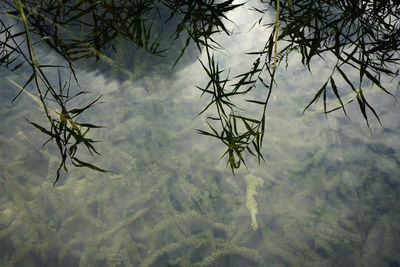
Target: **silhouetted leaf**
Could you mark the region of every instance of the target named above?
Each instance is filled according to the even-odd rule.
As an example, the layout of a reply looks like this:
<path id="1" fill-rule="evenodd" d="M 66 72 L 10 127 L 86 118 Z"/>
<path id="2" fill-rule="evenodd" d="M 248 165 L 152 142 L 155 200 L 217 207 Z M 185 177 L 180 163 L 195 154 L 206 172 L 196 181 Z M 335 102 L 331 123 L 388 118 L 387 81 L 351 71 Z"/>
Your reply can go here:
<path id="1" fill-rule="evenodd" d="M 376 85 L 383 91 L 388 94 L 394 97 L 395 97 L 395 96 L 385 89 L 378 80 L 379 79 L 377 79 L 370 73 L 366 70 L 365 71 L 365 75 Z"/>
<path id="2" fill-rule="evenodd" d="M 328 80 L 320 89 L 311 101 L 304 109 L 303 111 L 303 115 L 305 112 L 309 107 L 310 106 L 319 99 L 320 95 L 323 93 L 325 93 Z"/>
<path id="3" fill-rule="evenodd" d="M 45 134 L 55 138 L 58 137 L 50 131 L 49 131 L 45 128 L 44 127 L 37 124 L 25 118 L 25 120 L 26 120 L 35 127 Z"/>
<path id="4" fill-rule="evenodd" d="M 72 162 L 74 166 L 79 167 L 86 167 L 97 171 L 104 172 L 110 172 L 110 171 L 103 169 L 100 168 L 94 165 L 84 162 L 80 160 L 75 157 L 72 157 Z"/>
<path id="5" fill-rule="evenodd" d="M 330 80 L 331 86 L 334 93 L 339 102 L 340 102 L 341 106 L 341 107 L 343 111 L 346 115 L 347 117 L 347 114 L 342 101 L 340 97 L 335 83 L 333 78 L 331 76 Z M 326 113 L 326 110 L 325 111 Z"/>

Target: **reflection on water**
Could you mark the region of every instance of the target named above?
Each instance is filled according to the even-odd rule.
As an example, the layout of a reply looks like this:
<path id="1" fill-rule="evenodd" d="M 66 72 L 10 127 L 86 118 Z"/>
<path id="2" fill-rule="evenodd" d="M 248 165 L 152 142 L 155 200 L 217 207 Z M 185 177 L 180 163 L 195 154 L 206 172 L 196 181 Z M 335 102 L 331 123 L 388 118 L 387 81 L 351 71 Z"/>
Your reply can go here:
<path id="1" fill-rule="evenodd" d="M 274 99 L 269 109 L 268 128 L 264 145 L 265 161 L 260 166 L 250 160 L 247 169 L 233 176 L 218 159 L 222 151 L 213 140 L 197 135 L 194 130 L 203 126 L 202 118 L 192 120 L 201 108 L 198 92 L 192 88 L 202 80 L 199 64 L 195 63 L 168 78 L 152 75 L 135 82 L 107 80 L 100 74 L 80 72 L 82 86 L 104 94 L 105 103 L 96 107 L 89 119 L 108 127 L 91 134 L 102 142 L 97 145 L 103 156 L 95 158 L 94 163 L 114 172 L 105 174 L 77 168 L 70 169 L 67 177 L 63 177 L 52 191 L 54 171 L 58 163 L 57 152 L 50 147 L 34 152 L 43 142 L 40 132 L 32 129 L 21 116 L 40 119 L 40 109 L 30 97 L 24 96 L 11 109 L 9 104 L 14 92 L 11 84 L 1 84 L 0 179 L 0 266 L 315 266 L 399 266 L 400 172 L 399 113 L 400 105 L 391 98 L 380 95 L 376 102 L 385 128 L 374 127 L 371 135 L 356 108 L 349 107 L 352 121 L 337 112 L 326 118 L 314 110 L 300 116 L 309 95 L 309 88 L 318 88 L 318 81 L 310 80 L 310 76 L 293 67 L 286 71 L 282 69 Z M 146 88 L 150 85 L 161 89 L 151 95 Z M 286 78 L 295 76 L 296 82 Z M 370 98 L 378 94 L 371 92 Z"/>

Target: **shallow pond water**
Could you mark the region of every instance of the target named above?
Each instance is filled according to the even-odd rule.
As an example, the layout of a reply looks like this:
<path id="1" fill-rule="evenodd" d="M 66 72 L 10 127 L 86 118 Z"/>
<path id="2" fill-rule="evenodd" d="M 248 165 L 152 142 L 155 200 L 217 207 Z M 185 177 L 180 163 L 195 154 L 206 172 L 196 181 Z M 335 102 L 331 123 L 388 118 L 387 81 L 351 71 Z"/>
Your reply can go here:
<path id="1" fill-rule="evenodd" d="M 233 175 L 223 160 L 218 160 L 225 149 L 214 140 L 198 134 L 194 130 L 206 127 L 203 117 L 195 117 L 206 102 L 194 86 L 207 82 L 198 62 L 189 60 L 174 73 L 166 77 L 152 73 L 134 81 L 117 79 L 98 71 L 79 70 L 78 77 L 82 87 L 94 92 L 86 100 L 103 93 L 103 104 L 94 107 L 84 118 L 105 127 L 90 134 L 100 142 L 95 145 L 102 155 L 86 160 L 113 172 L 101 173 L 86 169 L 71 167 L 52 190 L 52 186 L 59 158 L 53 143 L 37 151 L 46 138 L 25 121 L 24 116 L 40 123 L 41 109 L 31 96 L 22 95 L 13 106 L 10 101 L 17 91 L 9 81 L 19 79 L 9 74 L 2 74 L 0 115 L 2 119 L 0 130 L 0 266 L 340 266 L 400 266 L 400 118 L 400 102 L 371 89 L 367 96 L 376 107 L 385 128 L 373 122 L 371 134 L 356 106 L 349 106 L 350 121 L 340 110 L 325 117 L 316 106 L 302 116 L 302 110 L 329 70 L 323 61 L 315 63 L 313 76 L 294 59 L 287 69 L 282 68 L 278 73 L 276 90 L 268 110 L 267 129 L 263 146 L 264 162 L 259 163 L 249 158 L 246 166 Z M 221 39 L 227 49 L 220 59 L 236 71 L 248 63 L 240 53 L 246 49 L 251 50 L 258 43 L 247 41 L 242 43 Z M 243 31 L 247 38 L 237 33 L 237 40 L 261 40 L 260 33 Z M 235 14 L 238 27 L 246 22 L 244 11 Z M 400 99 L 400 90 L 392 92 Z"/>

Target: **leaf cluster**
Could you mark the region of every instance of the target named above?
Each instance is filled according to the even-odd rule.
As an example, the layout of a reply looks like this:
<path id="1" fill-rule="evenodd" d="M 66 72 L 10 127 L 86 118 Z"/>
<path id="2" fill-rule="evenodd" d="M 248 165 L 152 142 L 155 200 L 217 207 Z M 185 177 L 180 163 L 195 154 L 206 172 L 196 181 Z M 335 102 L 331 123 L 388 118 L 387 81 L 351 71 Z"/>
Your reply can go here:
<path id="1" fill-rule="evenodd" d="M 265 128 L 265 111 L 269 96 L 265 102 L 257 100 L 247 100 L 247 102 L 263 106 L 263 114 L 261 119 L 257 119 L 247 116 L 241 115 L 240 110 L 233 102 L 232 98 L 236 96 L 244 96 L 255 87 L 257 81 L 261 81 L 267 88 L 269 87 L 260 76 L 262 70 L 259 60 L 254 63 L 252 69 L 247 73 L 239 75 L 230 79 L 228 74 L 226 78 L 221 77 L 225 70 L 221 70 L 213 55 L 212 56 L 207 46 L 208 67 L 203 61 L 201 63 L 210 80 L 204 88 L 198 86 L 198 89 L 202 91 L 202 95 L 206 94 L 211 97 L 209 102 L 198 115 L 200 115 L 207 111 L 210 107 L 215 106 L 217 111 L 217 116 L 208 116 L 208 125 L 211 131 L 197 130 L 200 134 L 213 137 L 219 139 L 227 148 L 221 157 L 228 156 L 227 165 L 229 165 L 233 173 L 235 169 L 240 168 L 241 163 L 246 164 L 243 156 L 243 152 L 247 152 L 256 157 L 260 161 L 263 157 L 261 151 Z M 233 84 L 227 84 L 233 80 L 237 82 Z M 244 89 L 241 87 L 245 85 L 249 86 Z M 210 121 L 219 123 L 216 125 Z"/>
<path id="2" fill-rule="evenodd" d="M 213 57 L 208 56 L 209 67 L 206 71 L 209 77 L 210 81 L 206 88 L 199 88 L 205 93 L 213 95 L 212 100 L 205 110 L 213 104 L 217 107 L 218 119 L 221 123 L 221 134 L 210 123 L 211 132 L 200 131 L 201 133 L 215 137 L 221 140 L 228 148 L 225 154 L 229 154 L 228 161 L 232 169 L 239 167 L 238 161 L 244 162 L 241 152 L 245 150 L 260 160 L 262 156 L 260 150 L 265 129 L 266 110 L 271 91 L 275 83 L 274 78 L 277 64 L 285 61 L 287 67 L 289 56 L 295 51 L 300 52 L 302 59 L 302 64 L 311 71 L 312 59 L 316 57 L 324 59 L 332 54 L 337 60 L 331 74 L 304 109 L 303 113 L 322 96 L 323 102 L 323 108 L 325 115 L 341 108 L 347 117 L 346 105 L 356 100 L 369 129 L 368 109 L 382 126 L 379 115 L 365 97 L 364 88 L 365 84 L 369 83 L 376 86 L 384 92 L 394 97 L 382 84 L 383 77 L 395 78 L 399 75 L 400 45 L 400 22 L 399 3 L 395 1 L 341 1 L 337 0 L 315 1 L 268 0 L 261 2 L 266 8 L 252 8 L 262 16 L 255 24 L 271 30 L 263 49 L 249 53 L 258 56 L 252 69 L 232 79 L 224 79 L 222 85 L 218 78 L 221 73 Z M 260 119 L 246 118 L 232 114 L 227 116 L 222 106 L 227 106 L 232 113 L 235 106 L 227 97 L 237 94 L 246 94 L 258 84 L 267 89 L 266 101 L 252 100 L 247 101 L 263 106 L 263 113 Z M 338 101 L 338 107 L 329 109 L 327 103 L 327 96 L 329 89 Z M 344 89 L 351 89 L 355 97 L 346 102 L 341 98 Z M 236 119 L 241 119 L 245 126 L 246 132 L 239 135 L 236 129 Z M 264 18 L 269 15 L 270 9 L 275 9 L 276 20 L 263 24 Z M 234 89 L 229 93 L 222 92 L 228 82 L 233 82 Z M 336 83 L 339 76 L 349 87 L 341 89 Z M 359 73 L 358 81 L 354 81 L 348 74 L 354 70 Z M 269 82 L 265 82 L 262 78 L 263 73 L 267 74 Z M 247 149 L 252 143 L 256 153 Z M 277 43 L 282 44 L 283 48 L 277 49 Z M 253 126 L 248 126 L 246 122 L 252 122 Z M 212 83 L 214 90 L 208 90 Z M 235 162 L 233 155 L 239 157 Z M 243 87 L 248 89 L 238 90 Z"/>
<path id="3" fill-rule="evenodd" d="M 138 46 L 153 54 L 159 54 L 163 51 L 159 47 L 159 38 L 153 32 L 153 26 L 156 21 L 158 7 L 151 1 L 145 1 L 141 0 L 133 1 L 94 1 L 81 0 L 69 1 L 57 1 L 41 0 L 40 2 L 36 1 L 25 1 L 25 6 L 30 14 L 29 23 L 32 27 L 34 33 L 43 38 L 48 47 L 56 51 L 69 62 L 71 62 L 81 59 L 94 57 L 99 58 L 99 52 L 104 50 L 109 47 L 113 47 L 113 41 L 118 37 L 123 38 L 134 43 Z"/>
<path id="4" fill-rule="evenodd" d="M 379 117 L 372 105 L 366 100 L 363 90 L 364 85 L 368 82 L 376 86 L 386 93 L 392 95 L 382 84 L 381 80 L 383 76 L 395 78 L 399 73 L 398 65 L 400 58 L 400 35 L 399 26 L 400 22 L 399 3 L 395 1 L 341 1 L 331 0 L 329 1 L 281 1 L 280 16 L 280 31 L 278 40 L 286 45 L 279 51 L 279 60 L 287 59 L 291 51 L 300 51 L 302 58 L 302 62 L 311 72 L 311 65 L 313 57 L 325 58 L 331 55 L 337 60 L 330 76 L 305 108 L 303 113 L 323 95 L 324 114 L 340 109 L 347 115 L 345 108 L 346 105 L 356 100 L 369 128 L 367 112 L 368 108 L 380 123 Z M 338 75 L 354 93 L 354 98 L 345 103 L 341 98 L 340 89 L 335 81 Z M 327 109 L 327 90 L 331 90 L 338 102 L 339 106 L 332 109 Z M 273 40 L 272 32 L 266 45 L 267 61 L 271 61 Z M 353 81 L 348 75 L 349 71 L 355 71 L 359 73 L 358 81 Z M 276 7 L 276 1 L 268 1 L 270 6 Z M 273 27 L 272 23 L 265 26 Z"/>
<path id="5" fill-rule="evenodd" d="M 48 78 L 45 69 L 59 67 L 55 65 L 41 65 L 35 55 L 35 47 L 44 45 L 64 58 L 73 77 L 78 82 L 75 73 L 75 62 L 90 58 L 110 60 L 102 53 L 109 48 L 115 48 L 116 40 L 122 39 L 132 43 L 151 54 L 162 56 L 169 46 L 160 48 L 160 40 L 165 22 L 177 19 L 176 28 L 171 37 L 176 40 L 184 36 L 186 40 L 184 46 L 174 64 L 178 62 L 191 42 L 195 43 L 200 50 L 202 46 L 213 49 L 218 45 L 210 36 L 220 31 L 229 33 L 222 20 L 227 19 L 225 13 L 241 5 L 234 5 L 232 0 L 217 3 L 211 0 L 205 1 L 179 1 L 163 0 L 155 1 L 141 0 L 121 1 L 117 0 L 107 1 L 79 0 L 68 1 L 50 0 L 27 0 L 22 2 L 18 0 L 5 0 L 1 6 L 3 16 L 16 19 L 17 23 L 7 26 L 3 18 L 1 31 L 6 33 L 6 39 L 0 43 L 2 50 L 1 65 L 15 72 L 27 62 L 30 68 L 30 76 L 15 99 L 27 88 L 29 84 L 34 83 L 38 97 L 45 111 L 50 127 L 46 128 L 30 121 L 29 122 L 45 134 L 49 136 L 49 140 L 55 140 L 61 154 L 61 163 L 57 171 L 56 183 L 59 178 L 61 169 L 67 170 L 66 161 L 69 157 L 74 165 L 80 167 L 87 167 L 102 171 L 102 169 L 80 160 L 76 156 L 77 147 L 83 144 L 91 154 L 98 153 L 93 146 L 94 141 L 85 136 L 89 129 L 99 127 L 93 124 L 76 122 L 76 117 L 97 103 L 99 97 L 83 108 L 67 109 L 67 102 L 84 92 L 71 96 L 67 92 L 65 96 L 61 92 L 66 90 L 59 80 L 60 88 L 59 93 Z M 56 104 L 60 112 L 56 115 L 52 114 L 48 107 L 49 101 Z M 17 26 L 22 22 L 22 29 Z M 15 34 L 15 28 L 20 30 Z"/>
<path id="6" fill-rule="evenodd" d="M 78 123 L 76 120 L 79 115 L 97 103 L 101 96 L 96 99 L 84 107 L 68 109 L 68 105 L 71 100 L 87 92 L 81 91 L 71 96 L 70 89 L 72 75 L 76 78 L 73 69 L 68 81 L 63 82 L 60 70 L 61 66 L 57 65 L 46 65 L 40 64 L 35 51 L 36 47 L 31 34 L 31 28 L 28 24 L 28 20 L 25 14 L 24 7 L 21 1 L 14 0 L 13 3 L 16 11 L 4 12 L 4 14 L 17 20 L 16 24 L 7 25 L 5 21 L 1 20 L 1 31 L 6 38 L 0 40 L 0 44 L 2 56 L 0 63 L 5 67 L 18 74 L 18 70 L 27 63 L 30 73 L 23 86 L 18 86 L 20 90 L 18 94 L 13 98 L 12 103 L 24 92 L 30 95 L 40 104 L 43 109 L 49 125 L 48 127 L 42 126 L 27 119 L 27 121 L 50 138 L 43 145 L 43 146 L 50 141 L 55 141 L 60 152 L 61 160 L 59 167 L 58 167 L 54 184 L 59 180 L 62 167 L 67 172 L 66 162 L 69 158 L 72 164 L 77 167 L 88 167 L 100 171 L 106 171 L 98 167 L 90 164 L 79 159 L 76 154 L 78 149 L 78 145 L 82 143 L 92 155 L 97 152 L 93 145 L 95 141 L 85 136 L 90 129 L 101 127 L 87 123 Z M 58 69 L 58 89 L 48 77 L 50 69 Z M 31 85 L 33 84 L 37 97 L 25 91 Z M 56 105 L 58 112 L 51 108 L 50 104 Z M 16 30 L 21 22 L 23 26 L 20 30 Z M 16 66 L 14 62 L 19 62 Z"/>
<path id="7" fill-rule="evenodd" d="M 44 0 L 34 1 L 6 0 L 1 3 L 2 15 L 17 21 L 9 26 L 4 19 L 0 20 L 0 31 L 5 37 L 0 43 L 0 65 L 17 72 L 26 62 L 32 72 L 20 93 L 31 83 L 35 84 L 38 96 L 44 107 L 51 127 L 44 132 L 61 144 L 62 167 L 67 155 L 73 159 L 78 144 L 84 144 L 90 152 L 94 151 L 91 143 L 73 127 L 75 115 L 65 105 L 70 96 L 66 98 L 60 95 L 46 76 L 45 68 L 60 66 L 40 65 L 35 54 L 35 47 L 44 44 L 63 57 L 75 79 L 74 63 L 80 60 L 90 58 L 110 60 L 102 53 L 109 48 L 115 48 L 115 40 L 121 39 L 132 43 L 150 54 L 161 56 L 171 47 L 161 41 L 165 22 L 174 21 L 175 29 L 169 37 L 185 41 L 174 64 L 179 61 L 190 44 L 194 43 L 200 49 L 205 49 L 207 60 L 201 63 L 210 81 L 203 87 L 198 87 L 203 93 L 210 96 L 210 101 L 198 115 L 203 113 L 211 107 L 215 107 L 216 115 L 207 117 L 210 131 L 198 130 L 202 134 L 217 138 L 227 146 L 228 163 L 232 170 L 245 163 L 242 153 L 246 152 L 262 160 L 261 149 L 265 130 L 266 110 L 275 80 L 276 67 L 287 61 L 294 50 L 301 54 L 302 64 L 310 70 L 314 58 L 325 59 L 329 56 L 334 56 L 336 62 L 330 75 L 305 108 L 303 113 L 322 97 L 324 114 L 340 109 L 347 115 L 346 106 L 353 101 L 357 103 L 368 127 L 370 111 L 381 124 L 378 113 L 365 97 L 365 85 L 372 84 L 387 94 L 392 94 L 383 84 L 384 77 L 395 78 L 399 75 L 400 45 L 400 18 L 398 1 L 306 0 L 302 1 L 286 0 L 262 0 L 260 4 L 266 8 L 252 8 L 261 15 L 256 24 L 271 30 L 262 50 L 249 53 L 257 57 L 251 70 L 231 78 L 219 65 L 213 54 L 221 47 L 214 37 L 220 33 L 231 34 L 225 24 L 230 21 L 226 13 L 249 3 L 235 4 L 233 0 L 220 1 L 208 0 L 137 0 L 123 1 L 115 0 L 105 1 L 83 0 Z M 261 106 L 262 115 L 258 117 L 247 116 L 234 102 L 235 97 L 245 95 L 257 87 L 266 88 L 265 100 L 247 99 L 248 103 Z M 66 118 L 54 121 L 47 108 L 48 100 L 57 103 L 60 114 Z M 270 10 L 277 12 L 275 21 L 263 23 Z M 331 108 L 328 104 L 329 93 L 337 99 L 337 107 Z M 342 92 L 350 88 L 353 98 L 346 102 Z M 356 81 L 349 76 L 349 71 L 355 71 L 359 74 Z M 70 141 L 74 138 L 72 150 L 66 148 Z M 348 85 L 342 89 L 338 79 Z M 57 141 L 56 135 L 64 135 Z M 92 107 L 94 102 L 82 110 Z M 281 47 L 278 51 L 278 42 Z M 76 160 L 77 165 L 82 164 Z"/>
<path id="8" fill-rule="evenodd" d="M 172 0 L 164 0 L 163 2 L 170 10 L 170 19 L 177 16 L 177 17 L 181 18 L 173 35 L 177 40 L 183 33 L 186 37 L 186 41 L 185 45 L 176 61 L 177 63 L 192 40 L 200 50 L 203 46 L 212 49 L 219 48 L 219 44 L 213 39 L 213 35 L 222 32 L 229 35 L 229 30 L 226 28 L 224 20 L 229 21 L 226 15 L 226 13 L 243 5 L 244 4 L 233 4 L 233 0 L 218 2 L 211 0 L 202 1 L 198 0 L 195 1 L 187 0 L 176 1 Z"/>

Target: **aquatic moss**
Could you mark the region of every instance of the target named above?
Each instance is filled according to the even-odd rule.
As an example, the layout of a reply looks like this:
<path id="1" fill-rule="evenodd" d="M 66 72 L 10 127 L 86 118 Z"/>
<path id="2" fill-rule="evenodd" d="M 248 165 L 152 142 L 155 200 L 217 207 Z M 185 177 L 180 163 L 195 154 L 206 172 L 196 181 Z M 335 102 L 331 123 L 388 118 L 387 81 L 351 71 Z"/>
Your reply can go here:
<path id="1" fill-rule="evenodd" d="M 258 212 L 257 205 L 255 198 L 257 194 L 257 189 L 258 187 L 262 187 L 264 183 L 263 180 L 250 174 L 249 174 L 245 176 L 246 182 L 246 207 L 249 209 L 251 218 L 251 226 L 254 231 L 256 231 L 258 227 L 256 216 Z"/>

